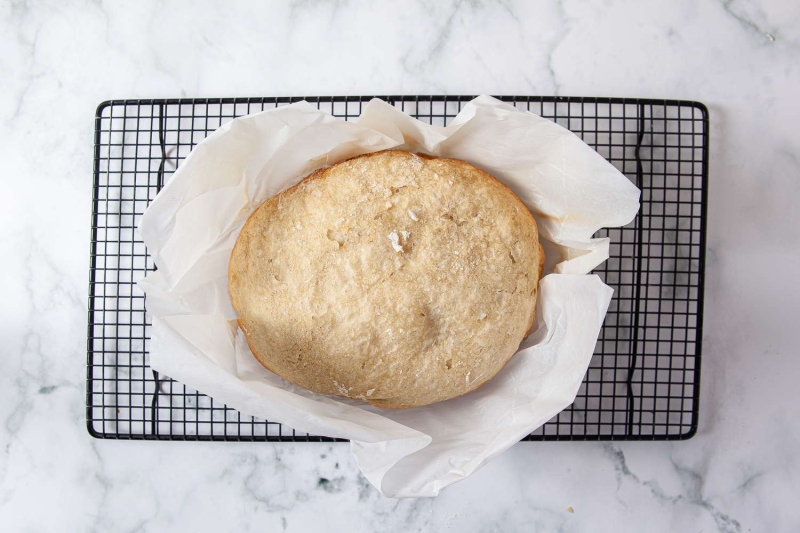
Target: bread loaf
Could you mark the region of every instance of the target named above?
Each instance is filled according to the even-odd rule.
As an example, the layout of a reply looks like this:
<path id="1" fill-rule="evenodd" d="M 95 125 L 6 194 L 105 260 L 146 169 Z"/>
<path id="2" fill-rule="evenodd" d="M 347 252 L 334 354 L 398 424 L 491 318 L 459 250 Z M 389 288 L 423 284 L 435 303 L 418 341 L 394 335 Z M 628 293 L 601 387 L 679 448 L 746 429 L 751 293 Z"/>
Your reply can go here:
<path id="1" fill-rule="evenodd" d="M 411 408 L 449 399 L 473 391 L 495 375 L 513 355 L 533 324 L 538 284 L 544 259 L 535 222 L 527 207 L 504 185 L 480 169 L 457 159 L 430 158 L 395 150 L 363 155 L 315 172 L 295 186 L 267 200 L 248 218 L 234 246 L 229 265 L 229 291 L 239 324 L 255 357 L 268 369 L 299 386 L 318 393 L 361 399 L 381 408 Z"/>

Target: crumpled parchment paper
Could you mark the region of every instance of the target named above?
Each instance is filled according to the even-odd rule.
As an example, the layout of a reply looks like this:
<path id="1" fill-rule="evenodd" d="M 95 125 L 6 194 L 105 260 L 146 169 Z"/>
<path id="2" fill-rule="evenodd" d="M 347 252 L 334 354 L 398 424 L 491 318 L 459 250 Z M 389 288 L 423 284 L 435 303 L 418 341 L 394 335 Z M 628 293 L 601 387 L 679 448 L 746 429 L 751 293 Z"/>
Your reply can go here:
<path id="1" fill-rule="evenodd" d="M 574 134 L 552 122 L 484 95 L 469 102 L 447 128 L 425 124 L 378 99 L 367 104 L 357 122 L 345 122 L 302 102 L 235 119 L 198 144 L 142 216 L 139 231 L 158 268 L 140 282 L 153 323 L 149 363 L 155 369 L 246 414 L 279 422 L 308 433 L 348 439 L 361 471 L 384 495 L 394 497 L 435 496 L 446 485 L 465 478 L 573 402 L 589 363 L 613 291 L 588 272 L 608 257 L 609 239 L 591 239 L 598 228 L 621 226 L 631 221 L 638 210 L 639 191 L 631 182 Z M 253 357 L 236 323 L 227 288 L 227 264 L 237 235 L 248 216 L 266 199 L 294 184 L 313 170 L 357 155 L 396 147 L 466 160 L 505 182 L 535 214 L 548 258 L 546 277 L 542 278 L 534 330 L 503 370 L 479 390 L 459 398 L 421 408 L 399 411 L 381 410 L 359 402 L 318 395 L 298 388 L 263 368 Z"/>

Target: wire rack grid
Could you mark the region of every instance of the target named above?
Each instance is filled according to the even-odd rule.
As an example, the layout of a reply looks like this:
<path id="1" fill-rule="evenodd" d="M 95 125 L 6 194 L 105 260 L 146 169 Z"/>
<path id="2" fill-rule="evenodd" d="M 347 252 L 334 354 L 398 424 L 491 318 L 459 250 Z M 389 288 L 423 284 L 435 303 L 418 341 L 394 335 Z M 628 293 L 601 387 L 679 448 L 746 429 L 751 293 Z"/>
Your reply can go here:
<path id="1" fill-rule="evenodd" d="M 701 103 L 686 101 L 608 98 L 500 96 L 502 100 L 545 117 L 573 131 L 634 182 L 642 191 L 640 214 L 628 226 L 598 231 L 611 239 L 610 259 L 594 271 L 615 291 L 588 370 L 574 403 L 532 434 L 525 440 L 675 440 L 693 437 L 697 427 L 701 350 L 708 165 L 709 114 Z M 246 416 L 150 369 L 147 362 L 150 328 L 142 293 L 135 284 L 155 267 L 135 230 L 141 215 L 193 146 L 220 126 L 236 117 L 304 100 L 337 117 L 354 120 L 372 96 L 349 97 L 293 97 L 106 101 L 98 107 L 95 120 L 94 174 L 89 297 L 86 416 L 89 433 L 98 438 L 133 439 L 255 441 L 326 441 L 334 439 L 301 433 L 281 424 Z M 440 126 L 446 125 L 473 96 L 383 96 L 379 97 L 418 119 Z"/>

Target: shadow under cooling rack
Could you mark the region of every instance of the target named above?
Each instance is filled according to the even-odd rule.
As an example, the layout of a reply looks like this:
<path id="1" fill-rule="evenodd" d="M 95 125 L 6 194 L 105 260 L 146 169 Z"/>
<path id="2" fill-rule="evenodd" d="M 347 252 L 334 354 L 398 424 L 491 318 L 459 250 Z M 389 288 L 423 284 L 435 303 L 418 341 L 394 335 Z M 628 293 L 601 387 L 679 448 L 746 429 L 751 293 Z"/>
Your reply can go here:
<path id="1" fill-rule="evenodd" d="M 696 102 L 631 99 L 506 96 L 502 100 L 545 117 L 573 131 L 636 184 L 642 191 L 641 212 L 629 226 L 598 231 L 597 236 L 611 238 L 610 259 L 595 271 L 615 292 L 588 371 L 574 403 L 532 434 L 525 440 L 658 440 L 691 438 L 697 426 L 701 350 L 709 125 L 706 107 Z M 90 433 L 99 438 L 182 440 L 263 441 L 317 441 L 334 440 L 298 432 L 281 424 L 246 416 L 151 370 L 148 365 L 149 323 L 138 282 L 154 266 L 135 230 L 145 209 L 195 144 L 232 118 L 305 99 L 322 110 L 348 120 L 355 119 L 372 96 L 349 97 L 263 98 L 108 101 L 98 107 L 95 122 L 94 174 L 88 328 L 87 397 L 87 422 Z M 419 120 L 444 127 L 472 96 L 381 96 Z"/>

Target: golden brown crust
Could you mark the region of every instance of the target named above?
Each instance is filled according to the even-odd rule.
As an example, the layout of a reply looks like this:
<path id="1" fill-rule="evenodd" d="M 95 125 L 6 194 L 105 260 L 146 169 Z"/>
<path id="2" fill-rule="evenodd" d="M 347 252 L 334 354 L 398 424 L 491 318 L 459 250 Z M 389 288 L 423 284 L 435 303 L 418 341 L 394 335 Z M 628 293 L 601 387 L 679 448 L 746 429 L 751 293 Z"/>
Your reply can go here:
<path id="1" fill-rule="evenodd" d="M 265 367 L 297 385 L 319 393 L 358 398 L 384 408 L 408 408 L 445 400 L 475 390 L 500 371 L 534 323 L 537 286 L 544 259 L 533 215 L 507 187 L 488 174 L 461 160 L 417 156 L 404 151 L 386 151 L 360 156 L 311 174 L 298 184 L 263 203 L 247 220 L 232 252 L 228 274 L 232 302 L 252 352 Z"/>

